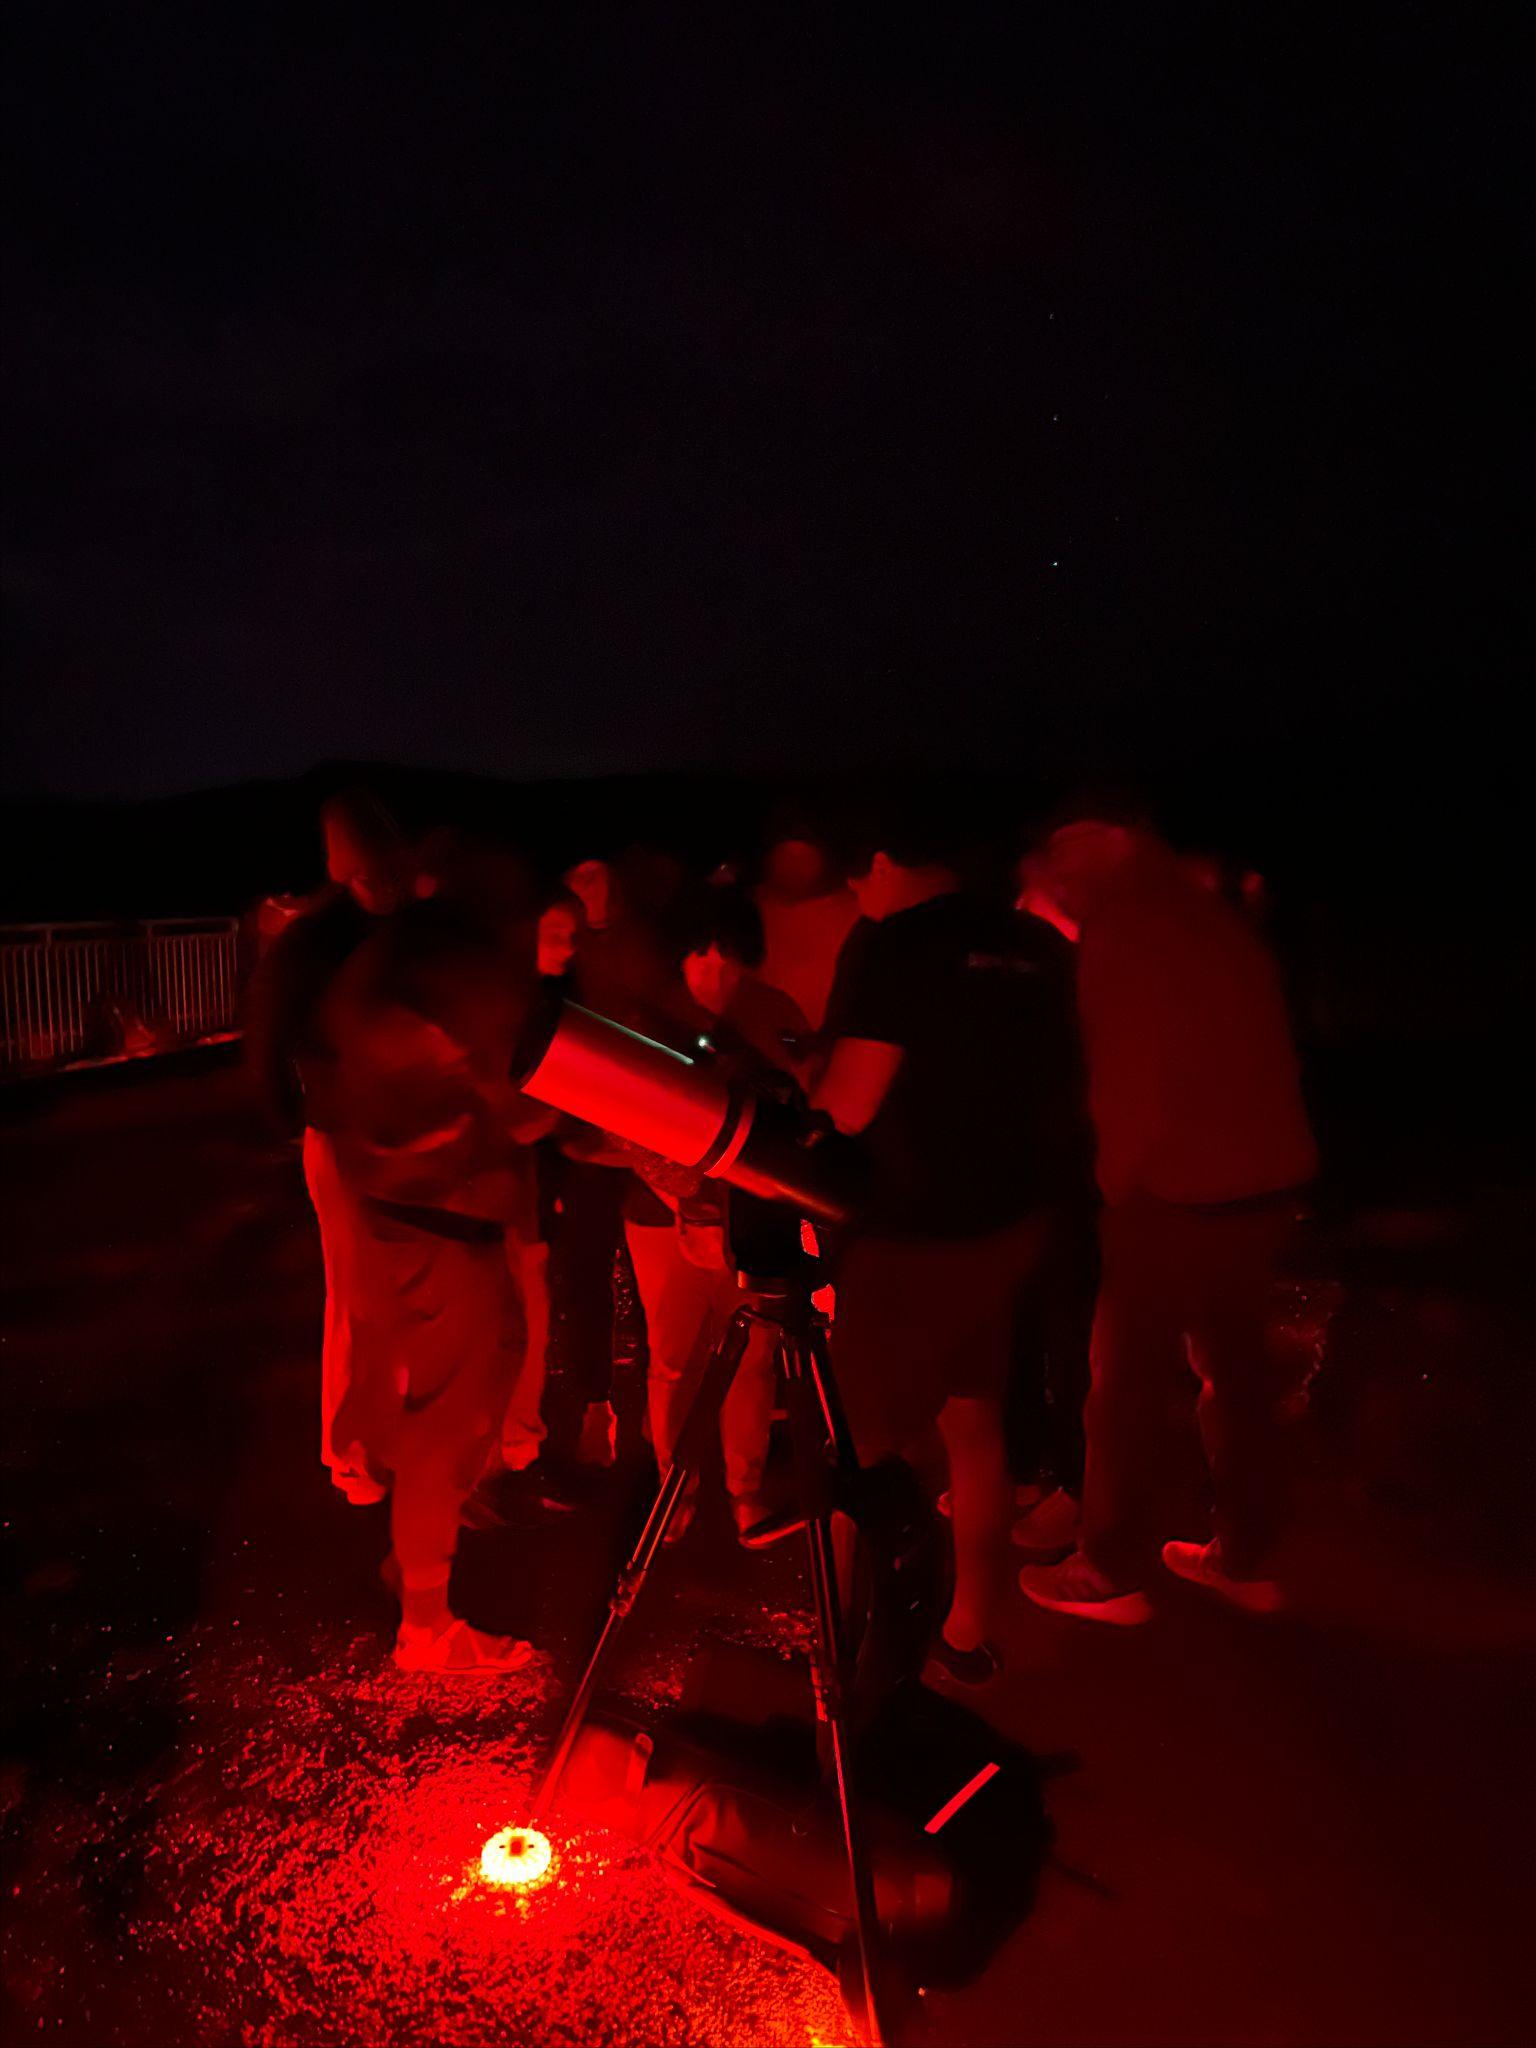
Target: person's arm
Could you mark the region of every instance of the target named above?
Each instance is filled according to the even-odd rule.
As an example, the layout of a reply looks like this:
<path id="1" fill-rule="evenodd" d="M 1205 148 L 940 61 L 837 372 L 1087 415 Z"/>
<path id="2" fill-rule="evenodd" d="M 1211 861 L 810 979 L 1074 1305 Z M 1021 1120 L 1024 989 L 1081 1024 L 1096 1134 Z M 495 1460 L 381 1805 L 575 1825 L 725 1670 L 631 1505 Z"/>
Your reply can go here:
<path id="1" fill-rule="evenodd" d="M 243 1021 L 243 1064 L 250 1084 L 268 1124 L 278 1134 L 289 1139 L 302 1132 L 305 1120 L 303 1098 L 294 1062 L 296 992 L 295 945 L 289 932 L 277 938 L 257 967 L 246 990 Z"/>
<path id="2" fill-rule="evenodd" d="M 828 1115 L 840 1132 L 855 1136 L 868 1128 L 887 1096 L 904 1057 L 902 1046 L 860 1037 L 839 1037 L 833 1045 L 824 1071 L 812 1095 L 812 1107 Z"/>
<path id="3" fill-rule="evenodd" d="M 864 1132 L 874 1120 L 894 1083 L 905 1053 L 902 1041 L 904 997 L 900 968 L 877 925 L 858 926 L 843 949 L 827 1014 L 826 1036 L 831 1050 L 812 1094 L 812 1106 L 829 1116 L 839 1131 L 851 1136 Z"/>

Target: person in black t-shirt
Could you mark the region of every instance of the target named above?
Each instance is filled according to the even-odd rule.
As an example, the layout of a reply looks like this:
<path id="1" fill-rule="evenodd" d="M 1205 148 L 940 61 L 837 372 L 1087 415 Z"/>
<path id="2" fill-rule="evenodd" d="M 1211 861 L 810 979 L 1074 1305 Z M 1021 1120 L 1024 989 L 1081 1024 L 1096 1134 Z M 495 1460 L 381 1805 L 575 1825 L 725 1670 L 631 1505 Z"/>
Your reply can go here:
<path id="1" fill-rule="evenodd" d="M 814 1099 L 842 1131 L 863 1134 L 872 1159 L 874 1195 L 838 1267 L 834 1362 L 857 1448 L 865 1460 L 905 1450 L 937 1422 L 949 1462 L 956 1592 L 934 1653 L 953 1677 L 980 1683 L 999 1667 L 986 1633 L 1006 1543 L 1010 1493 L 1002 1419 L 1016 1316 L 1049 1255 L 1056 1215 L 1086 1189 L 1091 1157 L 1072 999 L 1070 951 L 1054 932 L 964 889 L 938 834 L 910 806 L 904 819 L 885 827 L 850 877 L 864 917 L 843 948 L 827 1014 L 828 1062 Z"/>

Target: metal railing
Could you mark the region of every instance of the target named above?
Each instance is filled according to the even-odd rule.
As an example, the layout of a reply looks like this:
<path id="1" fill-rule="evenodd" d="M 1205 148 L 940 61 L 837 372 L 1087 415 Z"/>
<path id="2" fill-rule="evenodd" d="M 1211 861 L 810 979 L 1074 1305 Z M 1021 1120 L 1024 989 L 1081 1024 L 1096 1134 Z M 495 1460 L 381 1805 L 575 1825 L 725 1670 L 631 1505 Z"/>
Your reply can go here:
<path id="1" fill-rule="evenodd" d="M 79 1064 L 153 1055 L 235 1035 L 239 1028 L 238 921 L 234 919 L 169 919 L 128 923 L 17 925 L 0 927 L 0 1076 L 41 1073 Z"/>

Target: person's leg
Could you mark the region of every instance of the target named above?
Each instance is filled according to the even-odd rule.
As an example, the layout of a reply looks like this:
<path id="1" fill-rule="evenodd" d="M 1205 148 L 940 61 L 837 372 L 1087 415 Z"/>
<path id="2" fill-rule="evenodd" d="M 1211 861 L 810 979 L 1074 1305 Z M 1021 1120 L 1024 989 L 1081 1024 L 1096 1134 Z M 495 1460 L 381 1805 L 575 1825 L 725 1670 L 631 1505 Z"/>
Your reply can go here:
<path id="1" fill-rule="evenodd" d="M 614 1260 L 623 1229 L 622 1208 L 630 1176 L 623 1170 L 566 1159 L 561 1167 L 550 1239 L 549 1274 L 553 1324 L 552 1346 L 559 1377 L 559 1431 L 562 1451 L 576 1448 L 589 1412 L 610 1403 L 614 1344 Z"/>
<path id="2" fill-rule="evenodd" d="M 1042 1307 L 1045 1395 L 1044 1469 L 1049 1478 L 1074 1499 L 1081 1499 L 1086 1455 L 1084 1412 L 1090 1384 L 1089 1358 L 1099 1270 L 1097 1239 L 1091 1212 L 1057 1219 L 1039 1285 Z"/>
<path id="3" fill-rule="evenodd" d="M 521 1299 L 524 1334 L 522 1357 L 501 1429 L 500 1452 L 502 1465 L 509 1471 L 522 1471 L 537 1461 L 547 1432 L 542 1412 L 549 1326 L 548 1246 L 542 1242 L 508 1234 L 508 1255 Z"/>
<path id="4" fill-rule="evenodd" d="M 336 1166 L 333 1142 L 327 1134 L 311 1127 L 304 1132 L 302 1155 L 304 1177 L 319 1227 L 326 1292 L 321 1381 L 321 1458 L 339 1486 L 359 1470 L 354 1446 L 338 1441 L 337 1422 L 347 1392 L 352 1370 L 353 1203 Z"/>
<path id="5" fill-rule="evenodd" d="M 1091 1388 L 1085 1411 L 1086 1458 L 1080 1551 L 1110 1585 L 1132 1589 L 1144 1585 L 1156 1562 L 1160 1544 L 1159 1507 L 1166 1488 L 1165 1465 L 1173 1402 L 1188 1374 L 1184 1349 L 1187 1283 L 1163 1204 L 1137 1200 L 1105 1210 L 1101 1225 L 1102 1271 L 1091 1341 Z"/>
<path id="6" fill-rule="evenodd" d="M 648 1331 L 647 1399 L 652 1445 L 659 1473 L 666 1472 L 701 1378 L 716 1329 L 719 1290 L 717 1276 L 689 1262 L 682 1253 L 675 1224 L 647 1225 L 627 1223 L 626 1235 Z"/>
<path id="7" fill-rule="evenodd" d="M 947 1400 L 937 1420 L 948 1458 L 954 1562 L 954 1595 L 942 1632 L 951 1649 L 973 1651 L 986 1641 L 999 1587 L 1010 1503 L 1010 1489 L 1000 1403 L 985 1398 L 961 1397 Z"/>
<path id="8" fill-rule="evenodd" d="M 1013 1527 L 1013 1542 L 1025 1560 L 1042 1565 L 1068 1558 L 1077 1547 L 1085 1456 L 1083 1414 L 1089 1383 L 1089 1351 L 1098 1273 L 1097 1241 L 1090 1212 L 1070 1210 L 1054 1215 L 1040 1271 L 1024 1292 L 1021 1338 L 1010 1388 L 1009 1454 L 1012 1473 L 1026 1481 L 1017 1497 L 1026 1510 Z"/>
<path id="9" fill-rule="evenodd" d="M 1044 1218 L 1030 1217 L 1004 1231 L 968 1242 L 867 1240 L 854 1247 L 839 1274 L 839 1322 L 833 1356 L 856 1445 L 864 1463 L 891 1450 L 907 1451 L 936 1420 L 947 1451 L 955 1568 L 955 1596 L 935 1651 L 951 1675 L 971 1684 L 994 1674 L 998 1661 L 985 1642 L 1005 1553 L 1009 1485 L 1002 1413 L 1020 1293 L 1039 1266 L 1047 1234 Z"/>
<path id="10" fill-rule="evenodd" d="M 1237 1580 L 1261 1577 L 1277 1536 L 1282 1514 L 1283 1425 L 1280 1410 L 1286 1391 L 1285 1376 L 1270 1339 L 1269 1320 L 1277 1264 L 1294 1225 L 1290 1206 L 1283 1204 L 1222 1216 L 1191 1216 L 1185 1224 L 1200 1285 L 1189 1335 L 1189 1357 L 1201 1382 L 1199 1417 L 1214 1497 L 1214 1522 L 1222 1569 Z"/>
<path id="11" fill-rule="evenodd" d="M 513 1362 L 514 1319 L 505 1253 L 501 1242 L 466 1244 L 404 1230 L 382 1239 L 395 1284 L 398 1321 L 397 1358 L 406 1384 L 395 1436 L 391 1536 L 401 1580 L 406 1623 L 415 1628 L 441 1628 L 449 1621 L 448 1582 L 459 1536 L 461 1510 L 478 1477 L 505 1410 Z"/>
<path id="12" fill-rule="evenodd" d="M 721 1441 L 726 1485 L 739 1526 L 748 1526 L 764 1513 L 763 1488 L 777 1388 L 774 1341 L 771 1332 L 755 1329 L 721 1409 Z M 734 1290 L 717 1289 L 716 1326 L 723 1328 L 732 1311 Z"/>

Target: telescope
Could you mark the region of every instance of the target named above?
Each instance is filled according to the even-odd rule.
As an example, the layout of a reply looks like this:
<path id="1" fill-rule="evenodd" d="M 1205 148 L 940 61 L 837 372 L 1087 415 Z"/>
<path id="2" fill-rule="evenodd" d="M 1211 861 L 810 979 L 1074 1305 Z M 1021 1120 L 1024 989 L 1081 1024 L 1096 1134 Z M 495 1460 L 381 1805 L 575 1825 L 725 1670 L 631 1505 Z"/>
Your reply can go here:
<path id="1" fill-rule="evenodd" d="M 524 1094 L 695 1173 L 765 1202 L 788 1205 L 817 1223 L 845 1224 L 857 1210 L 863 1178 L 863 1149 L 838 1134 L 829 1120 L 804 1106 L 731 1081 L 714 1065 L 671 1049 L 557 995 L 539 998 L 517 1044 L 511 1077 Z"/>

